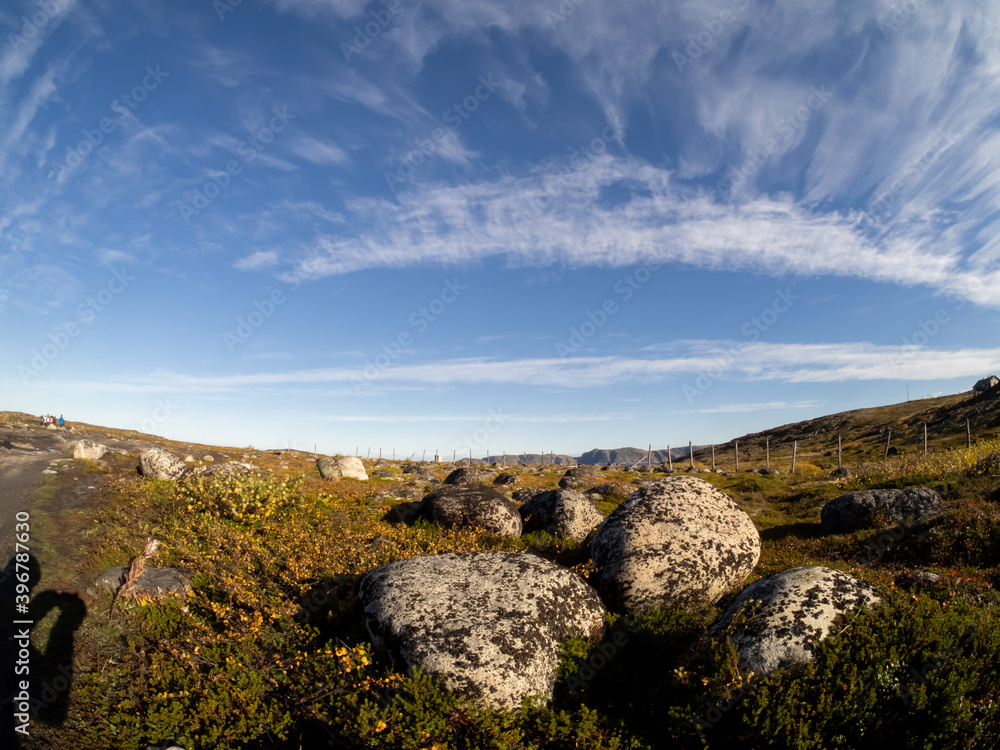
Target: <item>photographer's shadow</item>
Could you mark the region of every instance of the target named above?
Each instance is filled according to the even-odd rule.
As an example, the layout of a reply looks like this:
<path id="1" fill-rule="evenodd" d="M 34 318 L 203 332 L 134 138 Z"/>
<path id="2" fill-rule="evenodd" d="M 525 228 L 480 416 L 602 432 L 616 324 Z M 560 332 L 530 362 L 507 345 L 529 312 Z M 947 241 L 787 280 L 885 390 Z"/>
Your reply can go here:
<path id="1" fill-rule="evenodd" d="M 31 732 L 33 726 L 39 723 L 54 726 L 62 725 L 66 720 L 73 677 L 74 635 L 87 613 L 85 603 L 75 594 L 46 590 L 32 596 L 30 592 L 39 582 L 41 575 L 40 565 L 32 554 L 18 570 L 16 556 L 12 557 L 0 575 L 0 600 L 3 610 L 0 621 L 0 699 L 7 710 L 0 712 L 0 745 L 17 749 L 26 738 L 22 724 L 15 716 L 20 713 L 20 696 L 27 693 L 30 719 L 26 731 Z M 49 632 L 44 648 L 37 648 L 38 634 L 32 632 L 54 609 L 59 612 Z M 27 613 L 20 613 L 16 607 L 24 602 L 25 586 L 29 600 Z M 32 642 L 23 648 L 23 636 L 30 634 Z M 22 691 L 22 680 L 28 683 L 28 691 Z M 22 624 L 16 621 L 26 621 L 32 624 Z"/>

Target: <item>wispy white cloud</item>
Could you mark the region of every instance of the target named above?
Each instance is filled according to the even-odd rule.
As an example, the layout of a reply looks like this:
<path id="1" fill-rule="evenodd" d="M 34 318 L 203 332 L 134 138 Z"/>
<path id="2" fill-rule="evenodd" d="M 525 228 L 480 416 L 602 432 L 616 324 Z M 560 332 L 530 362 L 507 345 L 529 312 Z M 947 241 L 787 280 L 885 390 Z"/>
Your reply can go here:
<path id="1" fill-rule="evenodd" d="M 818 344 L 776 344 L 761 342 L 745 343 L 700 341 L 683 344 L 680 356 L 642 359 L 610 356 L 596 357 L 515 359 L 509 360 L 481 357 L 392 366 L 380 372 L 377 381 L 427 387 L 500 384 L 575 389 L 610 386 L 625 383 L 678 382 L 704 372 L 717 373 L 727 379 L 797 383 L 850 382 L 881 380 L 933 381 L 963 377 L 979 377 L 981 373 L 1000 369 L 1000 348 L 931 349 L 912 346 L 889 346 L 866 343 Z M 281 372 L 204 376 L 164 372 L 91 385 L 99 390 L 200 392 L 307 386 L 363 380 L 365 374 L 356 368 L 339 367 Z"/>
<path id="2" fill-rule="evenodd" d="M 279 261 L 279 256 L 277 251 L 272 250 L 268 251 L 259 251 L 238 260 L 233 266 L 240 270 L 255 270 L 276 265 Z"/>
<path id="3" fill-rule="evenodd" d="M 813 409 L 821 406 L 821 402 L 813 400 L 801 400 L 792 402 L 779 401 L 762 403 L 748 403 L 726 404 L 708 408 L 684 411 L 680 413 L 751 413 L 759 411 L 789 409 Z"/>

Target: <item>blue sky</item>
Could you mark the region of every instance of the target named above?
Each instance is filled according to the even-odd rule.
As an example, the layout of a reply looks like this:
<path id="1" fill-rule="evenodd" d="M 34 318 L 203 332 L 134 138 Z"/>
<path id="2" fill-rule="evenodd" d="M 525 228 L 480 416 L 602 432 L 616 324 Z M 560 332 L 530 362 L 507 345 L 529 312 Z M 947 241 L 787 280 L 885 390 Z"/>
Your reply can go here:
<path id="1" fill-rule="evenodd" d="M 250 0 L 146 1 L 13 0 L 0 10 L 0 306 L 2 407 L 213 443 L 409 455 L 510 453 L 713 442 L 822 414 L 961 390 L 1000 367 L 996 328 L 1000 281 L 1000 16 L 990 2 L 725 0 L 695 2 Z"/>

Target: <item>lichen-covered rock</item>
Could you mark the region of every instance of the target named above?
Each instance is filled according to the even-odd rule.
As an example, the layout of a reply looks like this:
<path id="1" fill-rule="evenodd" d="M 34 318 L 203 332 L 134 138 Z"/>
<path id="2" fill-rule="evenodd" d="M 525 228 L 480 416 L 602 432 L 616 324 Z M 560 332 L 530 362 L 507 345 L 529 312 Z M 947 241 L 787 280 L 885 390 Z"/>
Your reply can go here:
<path id="1" fill-rule="evenodd" d="M 139 576 L 134 581 L 130 589 L 133 594 L 158 598 L 171 594 L 186 595 L 192 592 L 191 577 L 178 569 L 169 568 L 145 568 Z M 117 592 L 125 582 L 125 576 L 129 568 L 119 566 L 110 569 L 97 578 L 95 585 L 113 593 Z"/>
<path id="2" fill-rule="evenodd" d="M 418 667 L 441 678 L 448 688 L 492 707 L 518 708 L 529 695 L 551 696 L 557 673 L 559 644 L 571 635 L 597 642 L 602 636 L 606 611 L 596 592 L 577 574 L 534 555 L 510 552 L 475 552 L 410 558 L 381 567 L 367 574 L 360 582 L 359 595 L 365 623 L 373 643 L 385 648 L 399 664 Z"/>
<path id="3" fill-rule="evenodd" d="M 545 492 L 534 496 L 522 505 L 519 511 L 524 524 L 524 532 L 545 531 L 555 536 L 582 541 L 605 519 L 604 514 L 584 495 L 574 490 L 558 489 Z"/>
<path id="4" fill-rule="evenodd" d="M 541 494 L 540 490 L 533 488 L 523 488 L 516 490 L 512 493 L 511 498 L 515 503 L 522 503 L 526 502 L 536 495 Z"/>
<path id="5" fill-rule="evenodd" d="M 493 475 L 492 471 L 470 467 L 459 467 L 450 473 L 444 481 L 444 485 L 483 484 L 489 484 L 493 479 Z"/>
<path id="6" fill-rule="evenodd" d="M 141 451 L 139 457 L 140 462 L 139 467 L 141 475 L 150 478 L 164 480 L 173 480 L 180 479 L 188 473 L 189 469 L 180 458 L 160 448 L 150 448 Z"/>
<path id="7" fill-rule="evenodd" d="M 929 488 L 921 487 L 908 489 L 889 489 L 858 491 L 837 497 L 824 505 L 821 512 L 822 530 L 827 533 L 845 533 L 870 526 L 880 517 L 886 521 L 897 523 L 916 523 L 933 517 L 942 511 L 942 501 L 937 492 Z"/>
<path id="8" fill-rule="evenodd" d="M 682 606 L 696 608 L 713 604 L 729 589 L 739 584 L 752 571 L 760 556 L 760 537 L 750 518 L 725 494 L 700 478 L 686 476 L 662 479 L 642 487 L 623 502 L 597 529 L 592 540 L 592 557 L 598 568 L 592 580 L 609 607 L 635 614 L 651 607 Z"/>
<path id="9" fill-rule="evenodd" d="M 516 475 L 507 472 L 503 472 L 496 477 L 493 481 L 493 485 L 502 486 L 514 485 L 518 482 Z"/>
<path id="10" fill-rule="evenodd" d="M 873 586 L 838 571 L 820 566 L 792 568 L 755 582 L 742 591 L 734 602 L 709 630 L 710 635 L 730 626 L 736 616 L 747 608 L 748 617 L 730 637 L 738 649 L 740 669 L 745 673 L 752 671 L 757 675 L 768 675 L 780 668 L 793 668 L 806 664 L 811 658 L 816 645 L 827 637 L 830 626 L 840 614 L 864 605 L 872 606 L 880 600 Z"/>
<path id="11" fill-rule="evenodd" d="M 424 497 L 420 505 L 419 514 L 428 520 L 449 528 L 467 528 L 476 527 L 486 529 L 502 537 L 519 537 L 522 532 L 522 522 L 516 506 L 498 491 L 484 485 L 463 485 L 451 486 L 445 485 Z"/>
<path id="12" fill-rule="evenodd" d="M 343 457 L 322 457 L 317 460 L 316 464 L 322 479 L 338 479 L 345 478 L 367 480 L 368 476 L 361 460 L 353 455 Z"/>
<path id="13" fill-rule="evenodd" d="M 106 446 L 97 442 L 88 440 L 80 440 L 75 444 L 73 455 L 74 459 L 89 460 L 99 460 L 109 453 L 110 449 Z"/>

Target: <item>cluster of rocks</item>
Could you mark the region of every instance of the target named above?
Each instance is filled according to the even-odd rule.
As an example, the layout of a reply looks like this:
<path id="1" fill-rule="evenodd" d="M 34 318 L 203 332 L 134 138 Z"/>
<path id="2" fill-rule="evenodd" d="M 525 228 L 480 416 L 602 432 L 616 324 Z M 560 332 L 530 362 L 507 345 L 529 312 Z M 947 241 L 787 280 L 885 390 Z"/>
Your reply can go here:
<path id="1" fill-rule="evenodd" d="M 183 479 L 190 476 L 221 476 L 248 475 L 258 471 L 258 467 L 251 463 L 236 461 L 193 467 L 188 466 L 186 462 L 177 456 L 161 448 L 150 448 L 140 451 L 138 471 L 142 476 L 153 479 L 173 481 Z"/>
<path id="2" fill-rule="evenodd" d="M 466 465 L 451 472 L 442 484 L 424 495 L 428 483 L 437 481 L 425 466 L 406 463 L 400 473 L 378 469 L 371 474 L 406 478 L 411 483 L 373 495 L 368 504 L 395 504 L 388 518 L 409 522 L 419 518 L 447 528 L 478 528 L 508 539 L 538 530 L 581 543 L 594 561 L 590 579 L 530 553 L 490 552 L 433 555 L 402 560 L 370 571 L 359 583 L 359 600 L 370 639 L 405 668 L 418 667 L 441 678 L 447 687 L 491 707 L 517 708 L 530 696 L 552 697 L 561 642 L 570 635 L 600 643 L 608 610 L 633 615 L 651 608 L 707 608 L 740 585 L 752 573 L 761 555 L 761 539 L 752 521 L 730 497 L 703 480 L 686 474 L 631 483 L 607 482 L 594 466 L 571 467 L 553 491 L 516 488 L 518 476 Z M 841 572 L 821 567 L 800 567 L 769 576 L 744 589 L 710 629 L 711 635 L 728 637 L 737 645 L 741 669 L 760 675 L 805 664 L 839 614 L 880 601 L 872 587 Z M 879 517 L 902 521 L 923 519 L 940 511 L 940 497 L 924 489 L 851 493 L 828 503 L 822 512 L 824 530 L 837 533 L 857 528 Z M 175 480 L 193 471 L 179 458 L 157 448 L 140 454 L 142 474 Z M 148 569 L 136 585 L 153 596 L 190 591 L 190 584 L 178 571 Z M 369 478 L 360 460 L 354 457 L 318 458 L 317 468 L 324 479 Z M 116 591 L 127 569 L 116 567 L 102 576 L 101 586 Z M 622 500 L 607 518 L 595 503 Z"/>
<path id="3" fill-rule="evenodd" d="M 596 571 L 589 580 L 531 554 L 499 552 L 436 555 L 400 561 L 374 570 L 361 579 L 360 596 L 369 636 L 404 667 L 419 667 L 442 678 L 446 686 L 490 706 L 518 707 L 531 694 L 551 698 L 560 640 L 572 634 L 595 642 L 602 638 L 605 611 L 635 614 L 653 607 L 705 608 L 714 604 L 751 574 L 761 555 L 760 537 L 750 518 L 725 494 L 693 475 L 654 480 L 634 492 L 606 518 L 589 496 L 567 487 L 541 492 L 519 489 L 509 498 L 487 485 L 493 479 L 470 467 L 448 477 L 451 481 L 412 505 L 413 515 L 445 526 L 487 528 L 504 537 L 538 530 L 588 543 Z M 792 569 L 763 579 L 744 590 L 712 628 L 712 633 L 725 633 L 738 647 L 741 666 L 760 675 L 804 664 L 840 613 L 879 601 L 871 587 L 844 574 L 822 567 Z M 567 471 L 570 480 L 601 481 L 588 466 Z M 750 606 L 755 616 L 744 621 L 737 616 Z M 595 496 L 621 493 L 617 486 Z"/>

